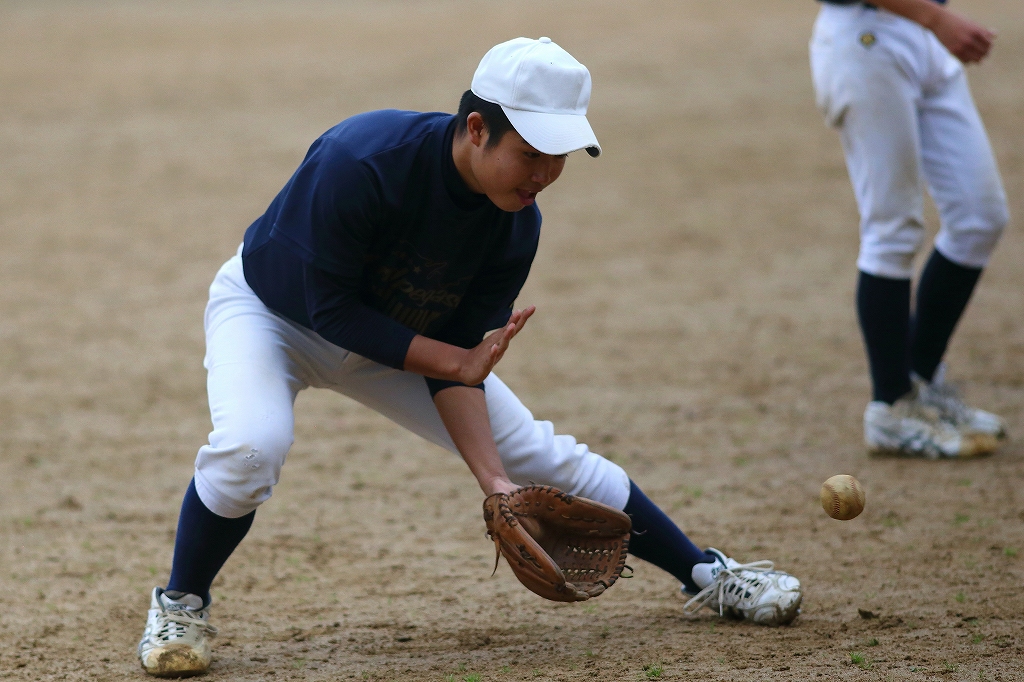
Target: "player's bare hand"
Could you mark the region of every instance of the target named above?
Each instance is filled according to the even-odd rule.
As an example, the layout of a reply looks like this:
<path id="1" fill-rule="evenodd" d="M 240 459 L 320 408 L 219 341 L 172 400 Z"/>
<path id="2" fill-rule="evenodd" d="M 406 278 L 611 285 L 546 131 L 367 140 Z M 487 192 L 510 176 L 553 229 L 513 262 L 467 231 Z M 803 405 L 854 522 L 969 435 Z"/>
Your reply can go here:
<path id="1" fill-rule="evenodd" d="M 519 487 L 506 478 L 494 478 L 481 486 L 486 497 L 498 493 L 502 493 L 509 494 L 518 489 Z"/>
<path id="2" fill-rule="evenodd" d="M 460 381 L 468 385 L 475 385 L 481 383 L 501 359 L 511 341 L 523 328 L 526 322 L 535 311 L 535 307 L 531 306 L 525 309 L 513 311 L 507 324 L 502 328 L 491 333 L 479 344 L 469 352 L 467 360 L 462 369 Z"/>
<path id="3" fill-rule="evenodd" d="M 955 56 L 966 64 L 979 62 L 986 57 L 990 50 L 995 36 L 994 32 L 952 11 L 947 10 L 939 12 L 934 25 L 930 28 L 942 44 Z"/>

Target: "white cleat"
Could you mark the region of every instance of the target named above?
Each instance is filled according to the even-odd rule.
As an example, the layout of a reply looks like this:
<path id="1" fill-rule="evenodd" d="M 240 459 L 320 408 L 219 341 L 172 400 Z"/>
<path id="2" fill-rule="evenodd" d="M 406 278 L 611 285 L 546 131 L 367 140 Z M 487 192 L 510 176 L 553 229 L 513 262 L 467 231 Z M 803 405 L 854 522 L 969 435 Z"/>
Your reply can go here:
<path id="1" fill-rule="evenodd" d="M 146 672 L 157 677 L 187 677 L 203 673 L 210 667 L 211 651 L 208 639 L 216 635 L 217 630 L 208 623 L 209 605 L 203 606 L 201 598 L 195 595 L 185 595 L 178 599 L 170 599 L 162 588 L 153 589 L 146 627 L 138 648 L 138 654 L 141 665 Z"/>
<path id="2" fill-rule="evenodd" d="M 998 415 L 967 405 L 956 385 L 945 382 L 945 363 L 941 363 L 930 383 L 915 374 L 913 377 L 917 392 L 918 399 L 923 405 L 931 407 L 937 410 L 941 419 L 948 422 L 965 434 L 987 436 L 1000 440 L 1006 438 L 1006 431 L 1004 422 Z"/>
<path id="3" fill-rule="evenodd" d="M 718 559 L 712 563 L 697 564 L 693 570 L 693 579 L 701 589 L 695 596 L 682 592 L 691 598 L 683 607 L 684 613 L 693 614 L 705 606 L 723 615 L 771 626 L 789 624 L 799 615 L 802 598 L 802 592 L 799 580 L 784 572 L 774 570 L 772 561 L 761 561 L 745 564 L 741 564 L 710 547 L 707 551 Z"/>
<path id="4" fill-rule="evenodd" d="M 939 410 L 922 402 L 916 392 L 899 399 L 891 405 L 881 401 L 872 401 L 867 405 L 864 415 L 864 436 L 869 452 L 874 455 L 913 457 L 922 457 L 930 459 L 975 457 L 992 453 L 998 447 L 997 438 L 986 434 L 963 432 L 940 417 Z"/>

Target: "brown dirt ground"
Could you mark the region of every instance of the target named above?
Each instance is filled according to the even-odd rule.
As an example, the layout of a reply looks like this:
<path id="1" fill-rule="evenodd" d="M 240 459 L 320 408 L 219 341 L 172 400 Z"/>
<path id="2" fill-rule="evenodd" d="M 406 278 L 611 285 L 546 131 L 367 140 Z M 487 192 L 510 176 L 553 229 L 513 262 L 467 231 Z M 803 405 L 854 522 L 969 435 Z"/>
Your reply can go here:
<path id="1" fill-rule="evenodd" d="M 544 195 L 545 231 L 540 255 L 521 299 L 540 309 L 499 370 L 532 410 L 619 462 L 697 540 L 748 560 L 771 558 L 806 586 L 804 613 L 792 627 L 770 629 L 682 613 L 676 582 L 647 564 L 594 603 L 556 606 L 523 590 L 504 566 L 491 578 L 492 548 L 482 534 L 479 492 L 463 464 L 333 393 L 309 391 L 298 398 L 297 440 L 280 486 L 215 584 L 217 642 L 210 680 L 493 680 L 678 679 L 1007 680 L 1024 678 L 1024 276 L 1024 239 L 1017 225 L 1007 231 L 951 349 L 951 369 L 977 403 L 1006 415 L 1013 439 L 993 458 L 966 462 L 871 460 L 862 450 L 859 420 L 869 389 L 852 303 L 857 218 L 837 139 L 814 110 L 805 48 L 816 8 L 810 0 L 483 2 L 20 2 L 0 3 L 0 610 L 0 679 L 143 679 L 133 654 L 151 587 L 167 578 L 177 511 L 196 450 L 209 430 L 203 370 L 202 310 L 211 278 L 320 132 L 352 113 L 385 107 L 451 111 L 485 49 L 509 37 L 550 35 L 591 67 L 595 82 L 591 119 L 607 152 L 600 160 L 573 156 L 561 182 Z M 1018 0 L 977 0 L 962 8 L 1001 32 L 991 61 L 970 71 L 1017 217 L 1024 215 L 1023 89 L 1024 23 Z M 841 524 L 824 516 L 816 501 L 820 482 L 833 473 L 856 474 L 868 491 L 868 506 L 861 518 Z"/>

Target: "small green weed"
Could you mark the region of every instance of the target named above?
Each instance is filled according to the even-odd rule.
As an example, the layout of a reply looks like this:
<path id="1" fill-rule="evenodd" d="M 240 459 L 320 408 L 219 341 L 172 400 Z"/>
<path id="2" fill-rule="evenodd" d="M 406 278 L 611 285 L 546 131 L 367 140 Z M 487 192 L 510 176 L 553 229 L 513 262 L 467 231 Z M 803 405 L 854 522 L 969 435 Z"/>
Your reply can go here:
<path id="1" fill-rule="evenodd" d="M 961 525 L 969 521 L 970 517 L 965 514 L 956 514 L 953 521 L 952 520 L 952 525 L 957 526 Z"/>
<path id="2" fill-rule="evenodd" d="M 1012 558 L 1017 556 L 1018 551 L 1016 547 L 1006 546 L 1008 547 L 1004 547 L 1003 552 L 1006 557 Z"/>
<path id="3" fill-rule="evenodd" d="M 648 679 L 653 679 L 660 678 L 663 673 L 663 666 L 660 664 L 651 664 L 643 666 L 643 670 L 645 674 Z"/>
<path id="4" fill-rule="evenodd" d="M 478 673 L 472 673 L 463 677 L 463 682 L 480 682 L 482 676 Z"/>
<path id="5" fill-rule="evenodd" d="M 879 645 L 879 641 L 878 639 L 873 637 L 867 641 L 866 645 L 870 647 L 878 646 Z"/>
<path id="6" fill-rule="evenodd" d="M 966 596 L 964 592 L 963 591 L 959 591 L 955 596 L 955 600 L 959 603 L 964 603 L 966 600 Z"/>
<path id="7" fill-rule="evenodd" d="M 851 652 L 850 657 L 851 663 L 865 670 L 870 669 L 871 664 L 863 654 L 858 652 Z"/>

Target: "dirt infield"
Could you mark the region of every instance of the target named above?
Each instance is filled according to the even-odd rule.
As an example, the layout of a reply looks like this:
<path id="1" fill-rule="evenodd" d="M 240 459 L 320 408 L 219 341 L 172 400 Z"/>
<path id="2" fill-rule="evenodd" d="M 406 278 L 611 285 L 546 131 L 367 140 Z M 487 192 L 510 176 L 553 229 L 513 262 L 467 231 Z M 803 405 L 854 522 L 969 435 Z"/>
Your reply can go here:
<path id="1" fill-rule="evenodd" d="M 962 10 L 1000 30 L 991 61 L 969 72 L 1017 217 L 998 249 L 949 353 L 951 372 L 976 403 L 1007 417 L 1012 440 L 994 457 L 966 463 L 868 459 L 861 444 L 861 417 L 869 386 L 853 305 L 858 220 L 837 138 L 814 110 L 806 48 L 816 7 L 811 0 L 483 2 L 69 2 L 19 0 L 0 5 L 0 679 L 143 680 L 134 653 L 152 588 L 167 579 L 178 506 L 210 424 L 204 395 L 202 311 L 212 277 L 321 131 L 350 114 L 383 107 L 452 111 L 485 49 L 510 37 L 549 35 L 589 66 L 595 80 L 591 120 L 606 152 L 599 160 L 573 155 L 561 180 L 541 197 L 545 223 L 540 253 L 521 299 L 539 311 L 498 369 L 533 412 L 622 464 L 695 540 L 745 560 L 769 559 L 801 578 L 806 588 L 803 615 L 790 627 L 769 630 L 704 614 L 686 618 L 675 580 L 638 560 L 635 575 L 590 604 L 556 605 L 525 592 L 504 565 L 490 578 L 494 550 L 483 535 L 479 491 L 464 464 L 334 393 L 305 391 L 297 402 L 297 437 L 280 485 L 214 586 L 215 660 L 209 680 L 779 680 L 1024 680 L 1024 256 L 1023 17 L 1018 0 L 963 0 Z M 833 522 L 817 506 L 819 484 L 836 472 L 856 475 L 867 490 L 867 510 L 853 522 Z"/>

